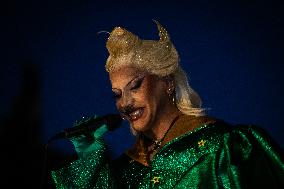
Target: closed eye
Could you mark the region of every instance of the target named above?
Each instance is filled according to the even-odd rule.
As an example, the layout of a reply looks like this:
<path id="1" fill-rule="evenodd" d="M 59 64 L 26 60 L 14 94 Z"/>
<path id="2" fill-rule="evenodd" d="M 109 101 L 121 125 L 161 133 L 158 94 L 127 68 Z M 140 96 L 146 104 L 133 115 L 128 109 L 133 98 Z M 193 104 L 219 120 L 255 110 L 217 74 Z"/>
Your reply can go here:
<path id="1" fill-rule="evenodd" d="M 133 83 L 131 85 L 130 90 L 135 90 L 140 88 L 144 79 L 144 77 L 140 78 L 136 79 L 138 80 L 133 81 Z"/>

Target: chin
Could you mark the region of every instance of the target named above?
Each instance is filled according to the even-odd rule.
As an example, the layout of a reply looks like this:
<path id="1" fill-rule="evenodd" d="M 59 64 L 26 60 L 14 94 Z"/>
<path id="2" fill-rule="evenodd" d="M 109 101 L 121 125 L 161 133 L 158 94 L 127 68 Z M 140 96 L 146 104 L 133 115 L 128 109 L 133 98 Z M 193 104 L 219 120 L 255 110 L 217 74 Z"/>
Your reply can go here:
<path id="1" fill-rule="evenodd" d="M 138 132 L 142 132 L 146 130 L 147 130 L 145 125 L 144 124 L 136 123 L 131 123 L 131 125 L 132 129 L 136 130 Z"/>
<path id="2" fill-rule="evenodd" d="M 150 129 L 149 122 L 147 119 L 148 118 L 145 118 L 143 119 L 132 122 L 133 121 L 129 121 L 130 125 L 130 128 L 133 135 L 137 135 L 138 133 L 142 133 L 148 131 Z"/>
<path id="3" fill-rule="evenodd" d="M 129 121 L 130 125 L 130 129 L 131 133 L 135 136 L 139 133 L 143 132 L 138 125 L 134 124 L 133 123 Z"/>

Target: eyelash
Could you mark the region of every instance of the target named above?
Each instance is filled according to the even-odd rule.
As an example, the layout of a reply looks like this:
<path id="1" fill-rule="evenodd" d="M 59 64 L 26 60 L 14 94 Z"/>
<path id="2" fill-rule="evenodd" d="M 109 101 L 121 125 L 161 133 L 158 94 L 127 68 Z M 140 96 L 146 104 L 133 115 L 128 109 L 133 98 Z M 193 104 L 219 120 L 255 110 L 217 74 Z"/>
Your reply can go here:
<path id="1" fill-rule="evenodd" d="M 129 89 L 134 90 L 139 89 L 142 83 L 144 78 L 143 78 L 139 79 L 139 80 L 135 82 L 134 86 Z"/>
<path id="2" fill-rule="evenodd" d="M 142 84 L 144 77 L 135 82 L 133 86 L 129 89 L 133 91 L 134 91 L 138 89 L 139 89 Z M 121 96 L 121 94 L 117 94 L 115 92 L 112 96 L 113 99 L 118 100 Z"/>

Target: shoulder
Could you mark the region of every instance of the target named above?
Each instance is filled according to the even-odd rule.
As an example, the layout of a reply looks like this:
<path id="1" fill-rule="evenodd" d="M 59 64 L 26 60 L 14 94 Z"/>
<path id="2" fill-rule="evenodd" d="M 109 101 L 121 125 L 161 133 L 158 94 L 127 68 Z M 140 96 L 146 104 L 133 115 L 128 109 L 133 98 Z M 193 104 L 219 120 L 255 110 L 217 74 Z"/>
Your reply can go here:
<path id="1" fill-rule="evenodd" d="M 236 124 L 238 125 L 234 125 L 230 134 L 228 137 L 225 137 L 225 141 L 231 147 L 232 151 L 234 151 L 240 154 L 243 154 L 244 157 L 248 156 L 249 159 L 248 155 L 253 156 L 274 156 L 271 154 L 276 154 L 279 158 L 283 159 L 283 149 L 281 149 L 280 145 L 274 140 L 267 130 L 259 126 L 250 124 Z"/>
<path id="2" fill-rule="evenodd" d="M 237 143 L 249 145 L 254 145 L 269 146 L 273 147 L 275 146 L 279 146 L 272 137 L 267 130 L 259 126 L 251 124 L 236 124 L 238 125 L 233 125 L 231 126 L 231 130 L 228 137 L 230 137 L 228 139 L 235 143 Z"/>
<path id="3" fill-rule="evenodd" d="M 279 146 L 272 137 L 267 130 L 257 125 L 253 124 L 232 124 L 221 119 L 214 117 L 207 116 L 203 116 L 195 118 L 195 122 L 196 122 L 198 126 L 196 130 L 200 129 L 203 133 L 207 130 L 208 133 L 214 133 L 220 135 L 220 136 L 224 141 L 242 144 L 260 144 L 270 146 Z M 203 127 L 208 128 L 206 129 L 202 129 Z"/>
<path id="4" fill-rule="evenodd" d="M 187 145 L 188 144 L 193 143 L 197 144 L 201 141 L 207 141 L 208 148 L 216 149 L 213 151 L 221 151 L 225 152 L 231 156 L 244 160 L 254 157 L 261 156 L 274 156 L 271 154 L 278 154 L 276 156 L 283 160 L 283 150 L 265 129 L 259 126 L 251 124 L 238 124 L 234 125 L 227 122 L 223 120 L 214 117 L 206 116 L 197 117 L 193 119 L 187 116 L 185 116 L 181 119 L 183 123 L 181 124 L 184 128 L 187 125 L 194 125 L 197 127 L 192 131 L 188 132 L 180 139 L 188 141 Z M 200 145 L 196 145 L 196 147 L 200 147 Z"/>
<path id="5" fill-rule="evenodd" d="M 200 133 L 204 133 L 205 131 L 209 132 L 208 134 L 212 131 L 216 131 L 216 126 L 218 126 L 217 130 L 221 133 L 229 127 L 229 125 L 221 120 L 213 117 L 205 116 L 199 116 L 183 115 L 179 117 L 179 118 L 175 123 L 171 130 L 170 130 L 165 138 L 164 143 L 167 143 L 173 140 L 173 139 L 184 138 L 184 136 L 188 136 L 189 137 L 197 135 Z"/>

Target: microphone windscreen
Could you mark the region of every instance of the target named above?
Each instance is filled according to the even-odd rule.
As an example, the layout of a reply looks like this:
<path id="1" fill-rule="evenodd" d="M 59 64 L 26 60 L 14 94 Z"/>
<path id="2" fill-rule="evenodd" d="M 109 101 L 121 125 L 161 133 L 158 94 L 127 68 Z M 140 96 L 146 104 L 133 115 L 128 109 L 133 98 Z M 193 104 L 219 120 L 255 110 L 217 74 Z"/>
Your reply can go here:
<path id="1" fill-rule="evenodd" d="M 112 131 L 120 127 L 122 123 L 123 120 L 122 119 L 120 115 L 118 114 L 109 114 L 105 116 L 105 122 L 107 125 L 109 131 Z"/>

